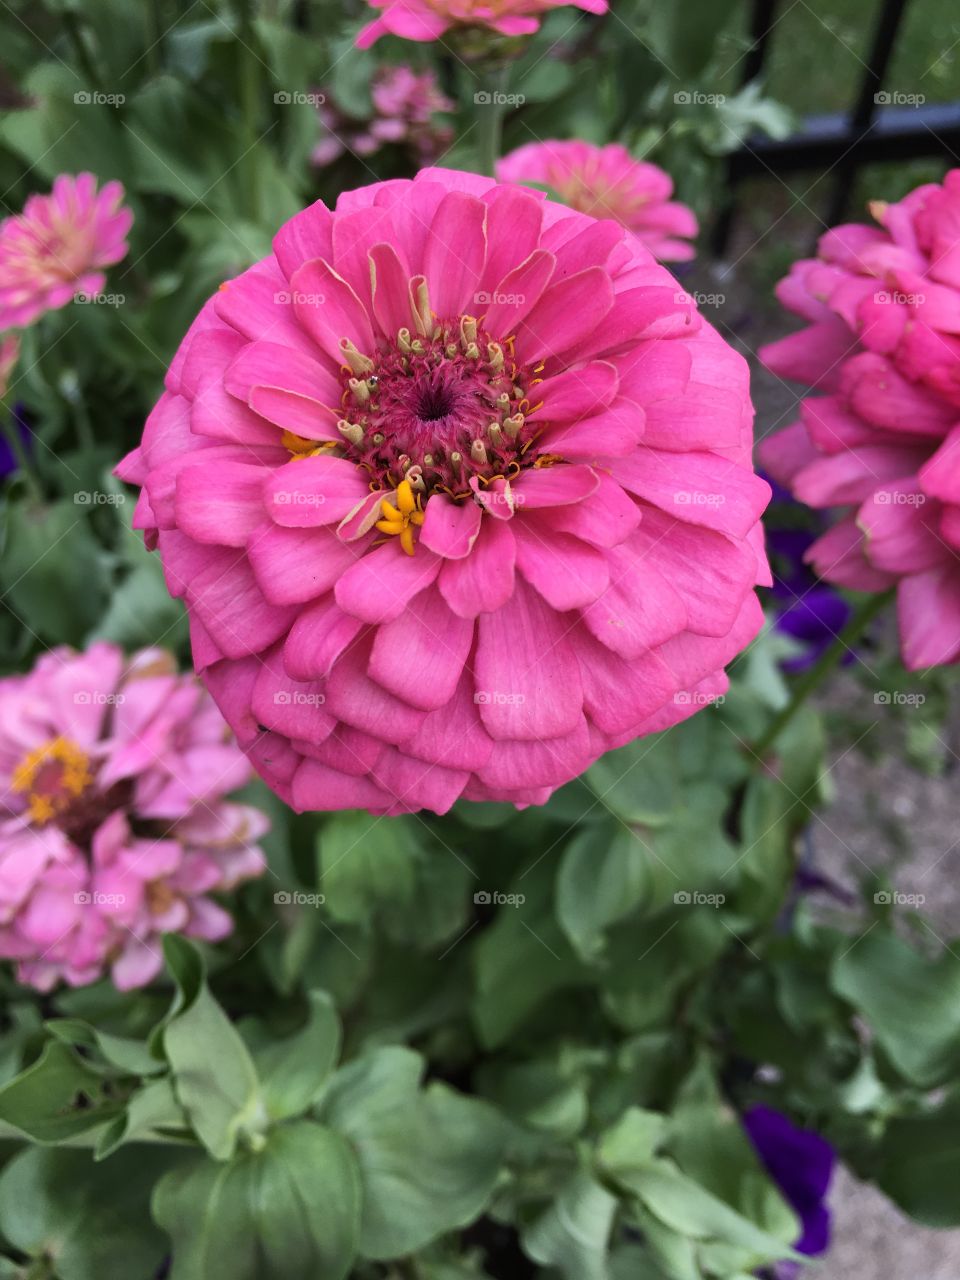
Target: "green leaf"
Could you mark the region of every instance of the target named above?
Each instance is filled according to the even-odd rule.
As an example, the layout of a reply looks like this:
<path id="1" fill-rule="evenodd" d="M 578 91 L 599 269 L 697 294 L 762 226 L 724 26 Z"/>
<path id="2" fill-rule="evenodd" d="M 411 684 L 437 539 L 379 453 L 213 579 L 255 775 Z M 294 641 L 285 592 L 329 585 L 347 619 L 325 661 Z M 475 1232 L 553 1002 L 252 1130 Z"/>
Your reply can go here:
<path id="1" fill-rule="evenodd" d="M 303 1028 L 292 1036 L 274 1039 L 265 1027 L 258 1028 L 256 1040 L 248 1038 L 261 1084 L 263 1100 L 270 1118 L 276 1120 L 302 1115 L 312 1106 L 319 1096 L 339 1057 L 341 1035 L 339 1019 L 330 997 L 325 992 L 312 992 L 309 997 L 309 1017 Z"/>
<path id="2" fill-rule="evenodd" d="M 935 960 L 922 956 L 901 939 L 877 926 L 841 954 L 833 967 L 832 988 L 865 1017 L 880 1044 L 899 1073 L 921 1087 L 931 1087 L 947 1079 L 960 1063 L 960 957 L 947 949 Z"/>
<path id="3" fill-rule="evenodd" d="M 86 1152 L 32 1147 L 18 1154 L 0 1173 L 0 1231 L 11 1244 L 32 1258 L 55 1259 L 57 1280 L 101 1280 L 114 1276 L 147 1277 L 155 1274 L 167 1249 L 162 1234 L 149 1222 L 150 1187 L 168 1163 L 152 1153 L 122 1152 L 105 1164 L 95 1165 Z"/>
<path id="4" fill-rule="evenodd" d="M 648 1164 L 664 1139 L 666 1121 L 663 1115 L 637 1107 L 630 1107 L 616 1124 L 602 1136 L 597 1149 L 597 1157 L 601 1165 L 615 1181 L 620 1173 Z"/>
<path id="5" fill-rule="evenodd" d="M 750 1256 L 750 1270 L 772 1261 L 798 1257 L 783 1242 L 757 1226 L 693 1180 L 685 1176 L 670 1161 L 658 1159 L 621 1177 L 624 1184 L 635 1194 L 651 1213 L 672 1230 L 696 1240 L 715 1241 L 734 1246 Z"/>
<path id="6" fill-rule="evenodd" d="M 587 962 L 603 951 L 605 929 L 632 912 L 643 899 L 649 887 L 648 855 L 638 834 L 631 830 L 604 824 L 580 832 L 565 848 L 557 879 L 557 917 L 578 954 Z"/>
<path id="7" fill-rule="evenodd" d="M 537 1263 L 555 1269 L 568 1280 L 608 1280 L 607 1250 L 617 1204 L 617 1199 L 585 1171 L 578 1171 L 564 1186 L 551 1206 L 520 1233 L 524 1250 Z"/>
<path id="8" fill-rule="evenodd" d="M 162 1134 L 158 1131 L 180 1131 L 181 1141 L 191 1141 L 186 1116 L 175 1095 L 170 1078 L 164 1077 L 150 1082 L 133 1094 L 122 1113 L 107 1127 L 97 1143 L 94 1156 L 98 1161 L 106 1158 L 124 1144 L 144 1140 L 174 1141 L 167 1133 Z"/>
<path id="9" fill-rule="evenodd" d="M 162 1035 L 164 1051 L 171 1068 L 175 1091 L 202 1143 L 218 1161 L 231 1158 L 241 1135 L 257 1140 L 266 1125 L 266 1112 L 254 1064 L 242 1038 L 207 988 L 199 953 L 181 937 L 168 934 L 163 941 L 166 959 L 177 986 L 175 1001 Z"/>
<path id="10" fill-rule="evenodd" d="M 421 858 L 420 843 L 413 819 L 375 817 L 363 812 L 335 813 L 321 829 L 318 842 L 320 886 L 326 898 L 325 909 L 334 920 L 349 923 L 367 922 L 379 904 L 410 907 L 414 895 L 419 862 Z"/>
<path id="11" fill-rule="evenodd" d="M 76 1046 L 92 1052 L 108 1067 L 119 1073 L 130 1075 L 154 1075 L 164 1070 L 164 1063 L 153 1056 L 145 1042 L 102 1031 L 79 1019 L 59 1018 L 48 1021 L 45 1025 L 47 1030 L 64 1044 Z"/>
<path id="12" fill-rule="evenodd" d="M 153 1201 L 154 1217 L 173 1239 L 173 1280 L 289 1280 L 296 1276 L 341 1280 L 349 1273 L 356 1253 L 361 1207 L 361 1183 L 356 1161 L 347 1143 L 333 1132 L 308 1120 L 274 1129 L 261 1151 L 240 1153 L 227 1164 L 215 1164 L 201 1155 L 166 1175 L 157 1186 Z"/>
<path id="13" fill-rule="evenodd" d="M 105 604 L 104 560 L 91 531 L 87 513 L 89 506 L 71 500 L 40 507 L 30 502 L 8 503 L 3 531 L 3 547 L 0 556 L 0 585 L 10 606 L 43 641 L 80 644 L 100 616 Z"/>
<path id="14" fill-rule="evenodd" d="M 70 1048 L 56 1040 L 50 1040 L 38 1060 L 0 1089 L 0 1118 L 37 1142 L 61 1142 L 81 1134 L 115 1117 L 122 1105 L 104 1097 L 104 1076 L 91 1068 Z"/>
<path id="15" fill-rule="evenodd" d="M 496 1181 L 506 1140 L 506 1128 L 492 1107 L 437 1083 L 420 1088 L 424 1064 L 419 1055 L 406 1048 L 390 1047 L 374 1051 L 341 1069 L 330 1084 L 321 1117 L 350 1142 L 358 1156 L 364 1188 L 360 1251 L 370 1259 L 387 1259 L 413 1252 L 438 1236 L 471 1223 L 485 1208 Z"/>

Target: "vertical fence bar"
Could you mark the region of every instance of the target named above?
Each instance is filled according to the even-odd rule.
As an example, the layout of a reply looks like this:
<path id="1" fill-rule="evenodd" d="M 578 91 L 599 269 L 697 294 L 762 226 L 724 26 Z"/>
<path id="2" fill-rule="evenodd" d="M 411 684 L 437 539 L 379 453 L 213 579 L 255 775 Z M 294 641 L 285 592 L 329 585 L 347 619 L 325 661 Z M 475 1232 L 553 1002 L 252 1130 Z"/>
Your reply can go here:
<path id="1" fill-rule="evenodd" d="M 877 19 L 867 65 L 860 86 L 859 92 L 849 116 L 849 150 L 844 160 L 842 173 L 835 180 L 826 218 L 829 225 L 834 225 L 843 218 L 856 178 L 859 166 L 858 145 L 873 126 L 878 104 L 876 100 L 892 56 L 897 33 L 909 0 L 883 0 Z"/>

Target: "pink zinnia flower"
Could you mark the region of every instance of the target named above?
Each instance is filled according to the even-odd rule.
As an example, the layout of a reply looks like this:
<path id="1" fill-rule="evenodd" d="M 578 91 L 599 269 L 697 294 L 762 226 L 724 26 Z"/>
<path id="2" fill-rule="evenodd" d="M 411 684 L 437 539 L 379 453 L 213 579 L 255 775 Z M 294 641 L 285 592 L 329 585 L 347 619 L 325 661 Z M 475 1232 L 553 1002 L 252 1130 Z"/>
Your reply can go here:
<path id="1" fill-rule="evenodd" d="M 762 444 L 763 465 L 808 506 L 840 509 L 839 521 L 809 549 L 808 558 L 821 577 L 856 590 L 875 591 L 896 585 L 903 658 L 912 670 L 960 660 L 960 170 L 954 170 L 941 185 L 921 186 L 897 204 L 870 206 L 881 227 L 854 224 L 833 228 L 820 239 L 818 258 L 797 262 L 777 290 L 782 303 L 811 323 L 805 330 L 765 347 L 760 355 L 775 373 L 802 381 L 824 394 L 802 401 L 800 420 Z"/>
<path id="2" fill-rule="evenodd" d="M 9 217 L 0 224 L 0 329 L 26 327 L 47 311 L 65 307 L 77 293 L 98 294 L 106 281 L 101 269 L 121 260 L 127 251 L 126 237 L 132 222 L 132 212 L 122 204 L 124 190 L 120 182 L 108 182 L 98 194 L 96 178 L 88 172 L 77 176 L 61 175 L 55 179 L 51 194 L 30 196 L 21 214 Z"/>
<path id="3" fill-rule="evenodd" d="M 178 676 L 167 653 L 145 649 L 127 661 L 115 646 L 101 642 L 80 655 L 62 648 L 42 656 L 30 674 L 0 679 L 0 779 L 3 789 L 0 823 L 0 956 L 18 961 L 19 979 L 46 991 L 61 979 L 75 986 L 97 980 L 108 966 L 115 984 L 122 990 L 147 983 L 163 965 L 159 934 L 172 930 L 209 941 L 224 937 L 233 928 L 231 918 L 210 896 L 264 870 L 264 857 L 255 843 L 269 825 L 260 811 L 223 798 L 249 779 L 250 769 L 211 700 L 191 676 Z"/>
<path id="4" fill-rule="evenodd" d="M 452 27 L 486 27 L 506 36 L 521 36 L 533 34 L 538 30 L 540 17 L 549 11 L 569 4 L 595 14 L 606 13 L 608 0 L 481 0 L 368 0 L 372 7 L 382 10 L 380 15 L 360 31 L 355 42 L 360 49 L 369 47 L 384 35 L 391 34 L 417 42 L 427 42 L 439 39 Z"/>
<path id="5" fill-rule="evenodd" d="M 272 255 L 229 283 L 202 310 L 172 363 L 165 393 L 119 475 L 143 487 L 134 520 L 161 553 L 171 591 L 187 600 L 196 665 L 263 776 L 295 809 L 446 810 L 458 798 L 538 803 L 610 748 L 680 720 L 727 686 L 722 667 L 753 637 L 761 620 L 752 584 L 768 580 L 758 519 L 770 492 L 750 466 L 752 414 L 745 363 L 703 319 L 670 275 L 623 229 L 477 175 L 425 169 L 414 180 L 379 183 L 342 195 L 333 213 L 318 201 L 280 229 Z"/>
<path id="6" fill-rule="evenodd" d="M 695 249 L 683 239 L 697 236 L 698 224 L 694 213 L 684 204 L 670 200 L 674 185 L 668 174 L 656 165 L 635 160 L 623 146 L 614 143 L 601 147 L 582 141 L 548 141 L 526 144 L 498 161 L 497 172 L 500 181 L 548 186 L 571 207 L 598 219 L 613 219 L 634 233 L 657 259 L 680 261 L 694 258 Z"/>

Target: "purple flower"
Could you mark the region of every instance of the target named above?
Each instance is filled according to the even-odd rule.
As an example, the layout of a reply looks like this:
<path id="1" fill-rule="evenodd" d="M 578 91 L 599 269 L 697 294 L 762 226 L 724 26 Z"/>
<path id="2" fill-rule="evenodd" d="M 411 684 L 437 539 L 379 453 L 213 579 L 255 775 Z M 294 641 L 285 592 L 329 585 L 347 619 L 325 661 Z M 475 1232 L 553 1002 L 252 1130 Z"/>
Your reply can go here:
<path id="1" fill-rule="evenodd" d="M 756 1104 L 743 1115 L 744 1127 L 763 1165 L 801 1221 L 801 1233 L 793 1247 L 797 1252 L 812 1256 L 824 1253 L 830 1242 L 831 1217 L 825 1201 L 836 1160 L 835 1150 L 824 1138 L 813 1132 L 796 1127 L 787 1116 L 769 1107 Z M 794 1274 L 792 1264 L 780 1264 L 775 1274 L 782 1280 Z"/>

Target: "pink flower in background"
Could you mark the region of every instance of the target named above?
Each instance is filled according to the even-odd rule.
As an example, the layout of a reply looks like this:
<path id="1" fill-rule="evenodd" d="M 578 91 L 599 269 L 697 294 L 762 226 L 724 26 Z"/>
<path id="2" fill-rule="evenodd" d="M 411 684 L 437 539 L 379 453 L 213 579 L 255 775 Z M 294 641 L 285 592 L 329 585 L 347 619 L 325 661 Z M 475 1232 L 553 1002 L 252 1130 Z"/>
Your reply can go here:
<path id="1" fill-rule="evenodd" d="M 669 175 L 656 165 L 635 160 L 623 146 L 614 143 L 601 147 L 582 141 L 546 141 L 526 144 L 498 161 L 497 174 L 500 181 L 548 186 L 569 206 L 598 219 L 613 219 L 633 232 L 654 256 L 663 261 L 692 260 L 696 250 L 685 240 L 698 234 L 697 218 L 687 206 L 670 200 L 674 185 Z"/>
<path id="2" fill-rule="evenodd" d="M 108 182 L 98 193 L 96 178 L 88 172 L 76 176 L 60 175 L 55 180 L 51 194 L 29 196 L 22 213 L 5 219 L 0 226 L 0 330 L 26 327 L 47 311 L 62 308 L 78 293 L 98 294 L 106 281 L 102 268 L 120 261 L 128 250 L 126 238 L 133 220 L 132 212 L 122 204 L 124 191 L 120 182 Z"/>
<path id="3" fill-rule="evenodd" d="M 196 666 L 264 778 L 297 810 L 361 807 L 378 812 L 445 811 L 459 798 L 539 803 L 609 749 L 685 718 L 727 687 L 723 667 L 752 639 L 762 620 L 752 586 L 769 581 L 758 520 L 770 489 L 751 469 L 752 412 L 746 367 L 633 235 L 521 189 L 465 173 L 424 169 L 415 180 L 374 184 L 341 196 L 333 213 L 319 201 L 285 225 L 274 240 L 275 253 L 226 285 L 202 310 L 172 363 L 164 394 L 119 475 L 143 487 L 134 521 L 162 556 L 169 587 L 188 605 Z"/>
<path id="4" fill-rule="evenodd" d="M 0 818 L 0 956 L 17 961 L 20 980 L 46 991 L 61 979 L 75 986 L 95 981 L 108 969 L 120 990 L 140 986 L 154 977 L 163 964 L 159 935 L 170 930 L 206 940 L 222 939 L 233 928 L 229 915 L 209 896 L 261 873 L 266 863 L 255 842 L 269 826 L 261 811 L 223 798 L 249 779 L 250 770 L 212 701 L 192 677 L 177 675 L 169 655 L 160 650 L 143 650 L 127 661 L 117 647 L 101 642 L 80 655 L 64 648 L 45 654 L 28 675 L 0 679 L 0 781 L 4 790 Z"/>
<path id="5" fill-rule="evenodd" d="M 313 163 L 322 167 L 330 164 L 346 152 L 365 157 L 372 155 L 388 144 L 409 147 L 419 167 L 432 162 L 452 141 L 453 129 L 434 120 L 437 113 L 454 111 L 456 105 L 442 93 L 432 70 L 416 73 L 407 65 L 379 67 L 371 83 L 371 97 L 375 115 L 369 120 L 358 120 L 341 111 L 329 97 L 317 109 L 324 132 L 313 153 Z"/>
<path id="6" fill-rule="evenodd" d="M 380 15 L 360 31 L 355 42 L 360 49 L 369 47 L 385 34 L 392 34 L 412 41 L 427 42 L 439 39 L 452 27 L 476 26 L 489 28 L 505 36 L 520 36 L 533 34 L 538 30 L 540 17 L 556 8 L 574 6 L 595 14 L 606 13 L 608 0 L 368 0 L 372 7 L 382 10 Z"/>
<path id="7" fill-rule="evenodd" d="M 941 185 L 923 185 L 898 203 L 870 206 L 881 227 L 854 224 L 833 228 L 820 239 L 818 258 L 797 262 L 776 292 L 784 304 L 810 322 L 808 328 L 764 348 L 760 356 L 775 373 L 802 381 L 823 394 L 802 401 L 799 421 L 762 443 L 763 466 L 811 507 L 838 509 L 838 522 L 810 548 L 807 557 L 822 578 L 856 590 L 875 591 L 896 586 L 903 658 L 912 670 L 960 660 L 960 170 L 954 170 Z"/>

